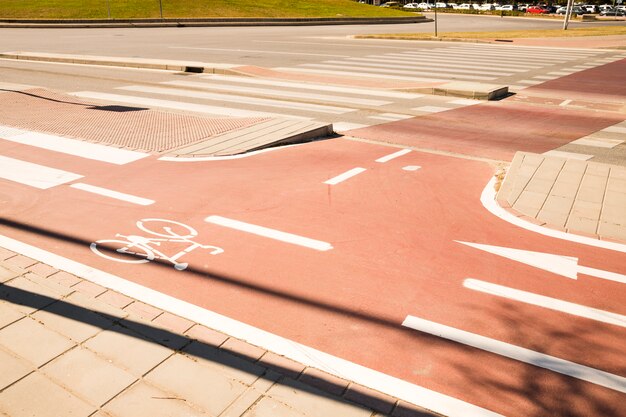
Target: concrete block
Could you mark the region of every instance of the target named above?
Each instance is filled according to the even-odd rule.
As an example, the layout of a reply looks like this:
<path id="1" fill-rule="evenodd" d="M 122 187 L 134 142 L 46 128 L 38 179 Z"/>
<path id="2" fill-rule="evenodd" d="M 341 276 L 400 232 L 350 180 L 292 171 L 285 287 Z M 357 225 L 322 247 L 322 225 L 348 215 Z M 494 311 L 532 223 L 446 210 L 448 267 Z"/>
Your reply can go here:
<path id="1" fill-rule="evenodd" d="M 508 86 L 490 84 L 473 82 L 455 81 L 433 87 L 433 94 L 437 95 L 454 96 L 483 100 L 495 100 L 508 95 Z"/>
<path id="2" fill-rule="evenodd" d="M 574 198 L 561 197 L 559 196 L 549 195 L 546 200 L 542 207 L 541 211 L 548 211 L 556 213 L 561 213 L 567 215 L 569 214 L 572 208 L 574 202 Z"/>
<path id="3" fill-rule="evenodd" d="M 218 347 L 224 343 L 228 338 L 228 336 L 224 334 L 201 325 L 197 324 L 185 332 L 185 335 L 190 338 L 213 347 Z"/>
<path id="4" fill-rule="evenodd" d="M 41 369 L 49 378 L 83 398 L 93 405 L 100 406 L 107 402 L 134 382 L 137 378 L 124 370 L 101 358 L 92 352 L 82 347 L 78 347 L 61 356 Z"/>
<path id="5" fill-rule="evenodd" d="M 276 354 L 272 352 L 267 352 L 259 359 L 258 364 L 264 366 L 282 374 L 291 379 L 297 379 L 306 367 L 300 363 Z"/>
<path id="6" fill-rule="evenodd" d="M 550 196 L 554 196 L 568 198 L 573 200 L 576 196 L 579 188 L 579 182 L 565 182 L 557 180 L 550 191 Z"/>
<path id="7" fill-rule="evenodd" d="M 24 317 L 25 313 L 21 312 L 13 307 L 11 303 L 5 302 L 0 299 L 0 329 Z"/>
<path id="8" fill-rule="evenodd" d="M 601 237 L 606 238 L 610 238 L 619 240 L 626 241 L 626 225 L 618 225 L 604 222 L 600 222 L 598 226 L 598 233 Z"/>
<path id="9" fill-rule="evenodd" d="M 538 219 L 544 222 L 548 225 L 555 227 L 560 228 L 564 227 L 569 216 L 569 212 L 562 212 L 560 211 L 556 212 L 543 209 L 537 214 L 537 219 Z"/>
<path id="10" fill-rule="evenodd" d="M 583 217 L 588 219 L 597 220 L 600 218 L 601 208 L 602 210 L 602 204 L 598 203 L 584 201 L 580 200 L 576 200 L 573 205 L 572 210 L 570 215 L 576 217 Z"/>
<path id="11" fill-rule="evenodd" d="M 596 234 L 598 227 L 598 220 L 589 219 L 584 217 L 570 216 L 567 221 L 566 228 L 570 231 L 577 231 L 586 233 L 591 234 Z"/>
<path id="12" fill-rule="evenodd" d="M 57 417 L 61 416 L 84 417 L 90 416 L 96 409 L 39 373 L 35 372 L 0 393 L 0 402 L 2 410 L 12 417 Z"/>
<path id="13" fill-rule="evenodd" d="M 351 384 L 344 395 L 344 398 L 372 409 L 381 413 L 390 414 L 396 403 L 395 399 L 387 395 L 359 385 Z"/>
<path id="14" fill-rule="evenodd" d="M 256 361 L 262 357 L 266 352 L 266 350 L 250 344 L 235 338 L 229 338 L 220 348 L 228 352 L 245 358 L 254 361 Z"/>
<path id="15" fill-rule="evenodd" d="M 163 328 L 170 330 L 175 333 L 182 334 L 196 324 L 181 317 L 172 314 L 167 312 L 164 312 L 152 321 L 154 323 Z"/>
<path id="16" fill-rule="evenodd" d="M 349 381 L 340 378 L 323 371 L 313 368 L 306 368 L 300 376 L 299 381 L 318 388 L 335 395 L 340 396 L 345 392 L 349 384 Z"/>
<path id="17" fill-rule="evenodd" d="M 24 360 L 8 353 L 3 350 L 0 350 L 0 391 L 32 372 L 33 372 L 34 368 L 31 364 Z"/>
<path id="18" fill-rule="evenodd" d="M 549 194 L 551 190 L 555 180 L 556 176 L 551 179 L 544 179 L 534 176 L 529 182 L 525 188 L 525 191 L 547 195 Z"/>
<path id="19" fill-rule="evenodd" d="M 21 275 L 21 273 L 4 267 L 0 265 L 0 283 L 3 283 L 13 279 Z"/>
<path id="20" fill-rule="evenodd" d="M 183 349 L 183 353 L 193 359 L 207 366 L 215 368 L 221 373 L 231 379 L 250 385 L 265 373 L 266 369 L 241 358 L 230 354 L 222 350 L 197 342 L 193 342 Z"/>
<path id="21" fill-rule="evenodd" d="M 622 225 L 626 226 L 626 206 L 604 205 L 602 209 L 601 218 L 600 220 L 603 222 L 612 223 L 618 225 Z"/>

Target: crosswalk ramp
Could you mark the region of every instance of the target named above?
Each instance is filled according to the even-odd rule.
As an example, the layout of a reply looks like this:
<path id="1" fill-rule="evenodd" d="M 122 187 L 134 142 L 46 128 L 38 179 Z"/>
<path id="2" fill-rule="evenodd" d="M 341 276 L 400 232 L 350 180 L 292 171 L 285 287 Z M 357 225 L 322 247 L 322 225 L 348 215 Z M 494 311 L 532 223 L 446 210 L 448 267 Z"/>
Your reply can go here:
<path id="1" fill-rule="evenodd" d="M 284 67 L 272 68 L 277 71 L 300 72 L 324 75 L 396 80 L 411 82 L 438 82 L 455 81 L 496 82 L 517 80 L 529 83 L 526 78 L 534 77 L 537 72 L 545 73 L 552 69 L 565 65 L 587 64 L 597 58 L 590 66 L 596 66 L 608 62 L 604 56 L 605 51 L 582 49 L 571 50 L 486 44 L 465 44 L 439 48 L 419 48 L 397 52 L 329 60 L 317 63 L 307 63 L 292 67 Z"/>

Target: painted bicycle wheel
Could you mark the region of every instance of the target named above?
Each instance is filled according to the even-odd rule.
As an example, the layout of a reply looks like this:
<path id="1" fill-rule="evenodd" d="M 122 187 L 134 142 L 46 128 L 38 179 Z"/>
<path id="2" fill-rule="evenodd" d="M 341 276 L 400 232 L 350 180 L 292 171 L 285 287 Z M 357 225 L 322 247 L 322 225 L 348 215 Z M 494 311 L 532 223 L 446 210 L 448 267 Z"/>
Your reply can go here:
<path id="1" fill-rule="evenodd" d="M 116 262 L 127 263 L 136 263 L 134 264 L 146 263 L 154 259 L 154 253 L 148 249 L 141 246 L 138 246 L 129 241 L 109 239 L 111 240 L 100 240 L 91 244 L 90 249 L 96 254 L 102 257 Z"/>
<path id="2" fill-rule="evenodd" d="M 189 226 L 175 221 L 163 219 L 142 219 L 137 222 L 136 225 L 140 230 L 153 235 L 166 238 L 179 238 L 188 239 L 196 236 L 199 234 L 196 230 Z"/>

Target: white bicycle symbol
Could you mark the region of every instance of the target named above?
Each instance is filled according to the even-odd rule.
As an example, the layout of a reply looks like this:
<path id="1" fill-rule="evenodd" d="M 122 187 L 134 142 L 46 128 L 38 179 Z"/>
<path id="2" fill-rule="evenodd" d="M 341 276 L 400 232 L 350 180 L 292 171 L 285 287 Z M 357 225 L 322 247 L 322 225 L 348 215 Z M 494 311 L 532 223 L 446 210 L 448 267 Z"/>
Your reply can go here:
<path id="1" fill-rule="evenodd" d="M 175 221 L 163 219 L 141 219 L 135 224 L 139 229 L 158 238 L 150 238 L 142 236 L 116 234 L 116 238 L 122 238 L 127 240 L 115 239 L 103 239 L 90 244 L 90 248 L 94 253 L 104 258 L 118 262 L 139 264 L 159 259 L 171 262 L 176 270 L 181 271 L 188 267 L 188 263 L 177 262 L 180 257 L 198 248 L 207 249 L 213 249 L 209 254 L 216 255 L 225 251 L 221 248 L 210 245 L 204 245 L 190 240 L 198 235 L 197 231 L 189 226 Z M 173 243 L 189 243 L 188 247 L 172 256 L 167 255 L 151 246 L 160 246 L 162 242 Z"/>

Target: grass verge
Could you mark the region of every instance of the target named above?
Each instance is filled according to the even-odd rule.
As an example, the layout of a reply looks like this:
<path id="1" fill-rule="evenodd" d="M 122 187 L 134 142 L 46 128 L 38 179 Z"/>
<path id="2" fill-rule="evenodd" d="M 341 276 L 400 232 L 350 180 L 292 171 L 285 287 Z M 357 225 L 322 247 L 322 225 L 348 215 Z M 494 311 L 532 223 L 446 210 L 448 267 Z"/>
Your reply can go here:
<path id="1" fill-rule="evenodd" d="M 561 29 L 539 30 L 496 31 L 488 32 L 448 32 L 440 33 L 438 38 L 443 39 L 459 38 L 466 39 L 500 39 L 525 38 L 564 37 L 598 36 L 615 35 L 626 35 L 626 26 L 605 26 L 603 27 L 575 28 L 571 28 L 565 31 Z M 354 36 L 358 38 L 395 39 L 411 40 L 430 39 L 435 38 L 429 33 L 407 33 L 405 34 L 388 34 L 366 35 L 360 35 Z"/>
<path id="2" fill-rule="evenodd" d="M 105 19 L 109 17 L 116 19 L 141 18 L 159 18 L 161 5 L 164 18 L 209 18 L 213 17 L 228 18 L 251 17 L 267 18 L 296 17 L 406 17 L 414 14 L 403 11 L 362 4 L 349 0 L 179 0 L 13 0 L 0 0 L 0 19 Z"/>

